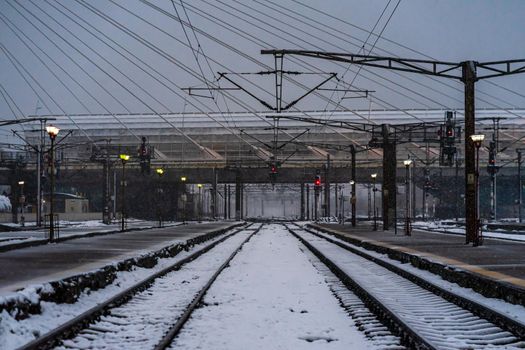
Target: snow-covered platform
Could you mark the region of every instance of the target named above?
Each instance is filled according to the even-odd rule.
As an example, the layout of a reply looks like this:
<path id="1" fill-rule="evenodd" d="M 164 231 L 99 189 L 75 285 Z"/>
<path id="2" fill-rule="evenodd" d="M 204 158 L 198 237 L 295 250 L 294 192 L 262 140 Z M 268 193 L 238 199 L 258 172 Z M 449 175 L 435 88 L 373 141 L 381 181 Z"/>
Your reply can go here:
<path id="1" fill-rule="evenodd" d="M 482 246 L 474 247 L 470 245 L 466 245 L 464 236 L 415 230 L 414 229 L 411 236 L 405 236 L 401 229 L 396 236 L 393 230 L 387 231 L 373 231 L 371 226 L 362 224 L 354 228 L 349 224 L 342 225 L 336 224 L 315 224 L 311 226 L 325 229 L 343 235 L 354 242 L 371 249 L 396 256 L 398 260 L 409 261 L 426 269 L 437 271 L 443 277 L 476 289 L 483 293 L 488 289 L 494 289 L 486 293 L 495 296 L 503 290 L 511 290 L 519 297 L 525 295 L 525 259 L 523 254 L 525 247 L 525 242 L 485 238 Z"/>
<path id="2" fill-rule="evenodd" d="M 236 224 L 231 222 L 213 222 L 209 223 L 192 224 L 153 229 L 74 239 L 54 244 L 19 249 L 0 253 L 0 295 L 6 294 L 29 285 L 60 279 L 94 270 L 117 261 L 123 260 L 161 249 L 166 246 L 215 231 L 227 228 Z"/>

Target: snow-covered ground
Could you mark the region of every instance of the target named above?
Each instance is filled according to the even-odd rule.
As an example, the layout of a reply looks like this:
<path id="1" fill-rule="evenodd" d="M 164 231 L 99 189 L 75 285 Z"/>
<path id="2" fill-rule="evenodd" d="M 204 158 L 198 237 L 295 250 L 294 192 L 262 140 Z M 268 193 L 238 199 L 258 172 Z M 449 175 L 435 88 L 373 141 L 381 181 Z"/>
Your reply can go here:
<path id="1" fill-rule="evenodd" d="M 444 233 L 448 233 L 461 235 L 465 235 L 465 227 L 463 226 L 453 224 L 449 221 L 416 221 L 411 225 L 416 229 L 428 230 L 436 232 L 439 231 Z M 513 233 L 512 231 L 504 232 L 500 232 L 488 231 L 484 228 L 482 233 L 484 237 L 489 238 L 495 238 L 509 240 L 521 241 L 525 241 L 525 234 L 521 233 Z"/>
<path id="2" fill-rule="evenodd" d="M 179 270 L 171 272 L 165 276 L 156 280 L 150 288 L 138 294 L 129 302 L 111 310 L 107 315 L 102 316 L 100 320 L 71 340 L 65 341 L 63 346 L 57 349 L 78 348 L 105 349 L 121 349 L 132 350 L 153 349 L 170 327 L 184 311 L 193 298 L 221 265 L 238 247 L 247 237 L 249 231 L 245 231 L 232 236 L 209 252 L 186 264 Z"/>
<path id="3" fill-rule="evenodd" d="M 372 349 L 377 348 L 358 329 L 351 318 L 340 305 L 330 290 L 324 276 L 319 273 L 300 249 L 300 243 L 281 226 L 270 225 L 264 227 L 259 234 L 252 238 L 211 287 L 204 299 L 204 306 L 196 310 L 173 345 L 174 349 L 352 349 Z"/>
<path id="4" fill-rule="evenodd" d="M 326 273 L 315 266 L 312 255 L 280 224 L 267 225 L 247 243 L 218 278 L 207 293 L 201 306 L 194 312 L 173 344 L 172 348 L 195 349 L 377 349 L 383 348 L 364 334 L 336 297 Z M 163 333 L 176 319 L 213 272 L 246 236 L 246 231 L 228 240 L 178 271 L 170 273 L 169 278 L 154 284 L 152 289 L 142 292 L 137 299 L 114 310 L 94 326 L 66 344 L 94 349 L 134 348 L 145 349 L 159 341 Z M 13 349 L 79 314 L 157 271 L 192 253 L 198 246 L 187 252 L 182 252 L 174 258 L 163 259 L 152 269 L 136 268 L 129 272 L 119 272 L 117 280 L 109 286 L 97 291 L 85 291 L 74 305 L 42 302 L 42 314 L 18 321 L 4 311 L 0 316 L 0 349 Z M 445 281 L 427 271 L 419 271 L 411 266 L 394 261 L 390 261 L 437 284 L 489 306 L 518 320 L 525 318 L 525 311 L 523 307 L 485 298 L 470 290 Z M 337 253 L 345 265 L 349 252 L 327 246 L 329 250 Z M 351 272 L 365 264 L 361 259 L 359 263 L 353 262 L 344 268 Z M 372 252 L 367 253 L 389 261 L 388 256 Z M 28 288 L 23 293 L 30 296 L 32 289 Z"/>
<path id="5" fill-rule="evenodd" d="M 440 276 L 425 270 L 419 269 L 410 264 L 404 263 L 391 258 L 386 254 L 381 254 L 352 244 L 326 233 L 315 230 L 319 235 L 327 237 L 342 244 L 365 253 L 370 256 L 377 258 L 415 275 L 437 286 L 478 303 L 486 307 L 497 311 L 502 314 L 519 322 L 523 323 L 525 328 L 525 307 L 509 303 L 499 299 L 491 298 L 486 297 L 469 288 L 462 287 L 455 283 L 445 280 Z"/>
<path id="6" fill-rule="evenodd" d="M 4 310 L 0 315 L 0 349 L 5 350 L 14 349 L 26 343 L 75 317 L 153 274 L 179 261 L 205 246 L 223 237 L 216 237 L 216 238 L 195 246 L 187 251 L 181 251 L 179 254 L 172 258 L 159 259 L 157 265 L 150 269 L 145 268 L 135 267 L 129 272 L 125 271 L 117 272 L 117 277 L 113 283 L 104 288 L 95 291 L 85 290 L 74 304 L 58 304 L 51 302 L 41 302 L 42 314 L 32 315 L 28 319 L 18 320 Z M 43 288 L 45 289 L 52 288 L 48 285 L 37 285 L 30 286 L 19 292 L 0 298 L 1 299 L 7 299 L 21 297 L 29 298 L 38 301 L 38 295 L 35 290 Z"/>
<path id="7" fill-rule="evenodd" d="M 119 222 L 115 222 L 108 225 L 104 224 L 101 220 L 90 220 L 86 221 L 60 221 L 60 237 L 68 237 L 77 236 L 79 237 L 96 232 L 99 233 L 119 231 L 121 226 Z M 34 229 L 32 230 L 16 231 L 4 232 L 0 232 L 0 246 L 13 244 L 21 242 L 45 240 L 48 236 L 48 230 L 44 229 Z M 126 224 L 127 229 L 150 228 L 158 227 L 158 222 L 134 219 L 127 219 Z M 177 225 L 181 223 L 169 222 L 163 222 L 164 227 L 165 226 Z"/>
<path id="8" fill-rule="evenodd" d="M 7 196 L 1 195 L 0 196 L 0 212 L 7 212 L 11 210 L 11 204 L 10 200 Z"/>

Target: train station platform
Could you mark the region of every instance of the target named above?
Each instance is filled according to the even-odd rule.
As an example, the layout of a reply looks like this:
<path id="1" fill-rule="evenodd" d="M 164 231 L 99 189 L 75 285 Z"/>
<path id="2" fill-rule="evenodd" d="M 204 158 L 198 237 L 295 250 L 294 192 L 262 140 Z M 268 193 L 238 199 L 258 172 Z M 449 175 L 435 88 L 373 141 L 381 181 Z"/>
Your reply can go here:
<path id="1" fill-rule="evenodd" d="M 79 238 L 56 243 L 18 249 L 4 252 L 0 252 L 0 296 L 7 294 L 30 285 L 63 279 L 72 276 L 88 272 L 112 263 L 135 257 L 151 252 L 157 251 L 170 245 L 213 232 L 227 229 L 238 224 L 237 222 L 210 222 L 208 223 L 198 223 L 137 231 L 117 233 L 107 235 Z"/>
<path id="2" fill-rule="evenodd" d="M 489 297 L 504 297 L 514 303 L 525 304 L 525 242 L 500 240 L 491 238 L 484 238 L 483 245 L 476 247 L 465 244 L 465 237 L 458 235 L 417 230 L 413 230 L 411 236 L 406 236 L 401 228 L 395 235 L 393 230 L 385 231 L 381 230 L 373 231 L 372 226 L 362 223 L 353 228 L 350 224 L 311 224 L 311 226 L 344 237 L 348 241 L 368 249 L 387 254 L 393 258 L 405 262 L 409 262 L 418 267 L 440 274 L 443 278 L 475 290 Z"/>

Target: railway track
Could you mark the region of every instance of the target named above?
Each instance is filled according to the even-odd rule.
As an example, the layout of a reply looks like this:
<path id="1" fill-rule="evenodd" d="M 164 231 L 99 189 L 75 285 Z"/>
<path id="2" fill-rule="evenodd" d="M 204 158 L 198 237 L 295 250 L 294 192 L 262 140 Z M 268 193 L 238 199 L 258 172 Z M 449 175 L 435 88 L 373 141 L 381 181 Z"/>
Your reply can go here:
<path id="1" fill-rule="evenodd" d="M 393 334 L 399 335 L 404 346 L 417 349 L 477 349 L 481 348 L 500 349 L 525 348 L 525 329 L 521 324 L 475 302 L 444 290 L 422 279 L 356 248 L 349 244 L 298 226 L 293 227 L 286 225 L 289 232 L 299 239 L 331 272 L 337 276 L 344 285 L 359 297 L 369 310 L 381 320 Z"/>
<path id="2" fill-rule="evenodd" d="M 252 224 L 245 227 L 239 228 L 172 265 L 158 272 L 87 311 L 70 321 L 58 327 L 39 338 L 19 348 L 19 350 L 46 349 L 110 349 L 116 347 L 130 349 L 163 349 L 168 346 L 215 279 L 247 241 L 260 230 L 263 225 Z M 205 254 L 213 250 L 214 254 Z"/>

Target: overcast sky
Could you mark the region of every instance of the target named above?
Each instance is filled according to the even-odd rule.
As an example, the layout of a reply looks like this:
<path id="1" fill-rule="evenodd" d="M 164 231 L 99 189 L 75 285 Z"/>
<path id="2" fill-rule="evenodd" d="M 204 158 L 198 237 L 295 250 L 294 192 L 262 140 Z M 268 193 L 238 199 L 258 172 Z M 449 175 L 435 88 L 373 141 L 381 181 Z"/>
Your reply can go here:
<path id="1" fill-rule="evenodd" d="M 286 48 L 357 53 L 368 37 L 366 54 L 375 42 L 372 54 L 399 56 L 409 58 L 425 58 L 422 54 L 444 61 L 476 60 L 481 61 L 525 58 L 524 31 L 525 0 L 400 0 L 353 0 L 216 0 L 192 0 L 181 5 L 180 0 L 170 1 L 102 0 L 88 1 L 84 7 L 82 1 L 0 0 L 0 117 L 6 119 L 34 114 L 38 102 L 40 114 L 137 113 L 196 111 L 228 111 L 265 110 L 264 106 L 240 91 L 229 91 L 226 99 L 213 92 L 214 99 L 188 96 L 181 88 L 193 86 L 205 87 L 203 75 L 211 87 L 218 72 L 259 72 L 273 66 L 273 57 L 259 55 L 262 48 Z M 398 74 L 376 69 L 363 69 L 357 74 L 359 68 L 311 59 L 300 62 L 291 57 L 285 60 L 285 69 L 317 72 L 321 74 L 294 76 L 295 82 L 284 82 L 284 99 L 290 101 L 304 93 L 306 87 L 313 86 L 325 78 L 325 72 L 337 72 L 339 77 L 358 88 L 372 90 L 372 108 L 462 108 L 462 85 L 456 81 L 418 76 L 410 73 Z M 483 81 L 477 84 L 477 106 L 493 108 L 525 108 L 525 74 L 493 79 L 498 86 Z M 369 99 L 341 99 L 342 94 L 324 91 L 324 97 L 310 96 L 295 106 L 300 110 L 359 109 L 368 108 Z M 228 75 L 261 99 L 273 105 L 273 77 L 266 75 Z M 186 27 L 186 34 L 177 20 L 178 15 L 185 21 L 189 19 L 195 30 Z M 188 37 L 194 49 L 200 44 L 196 60 L 188 46 Z M 372 30 L 375 24 L 374 34 L 383 33 L 379 40 L 360 29 Z M 341 89 L 342 84 L 330 83 L 325 87 Z M 222 79 L 220 87 L 233 86 Z M 94 37 L 91 33 L 106 41 L 109 46 Z M 209 92 L 202 90 L 200 94 L 208 96 Z"/>

